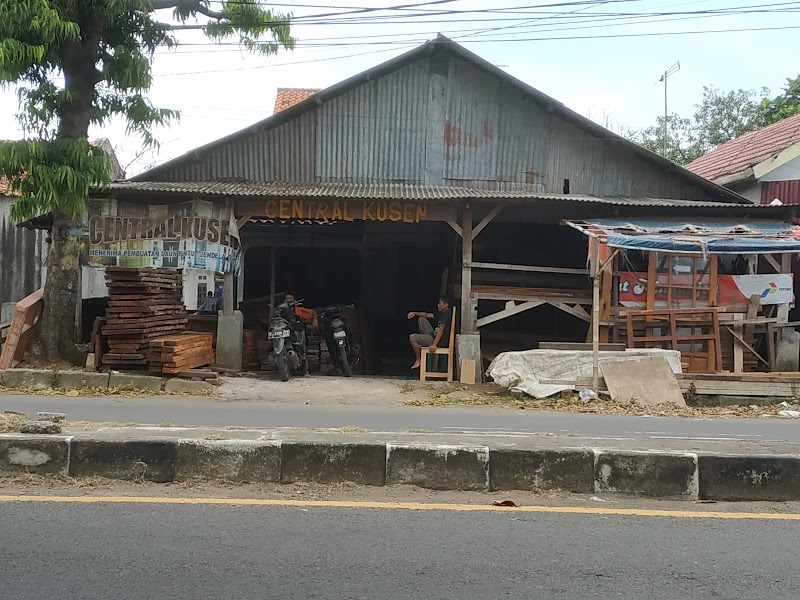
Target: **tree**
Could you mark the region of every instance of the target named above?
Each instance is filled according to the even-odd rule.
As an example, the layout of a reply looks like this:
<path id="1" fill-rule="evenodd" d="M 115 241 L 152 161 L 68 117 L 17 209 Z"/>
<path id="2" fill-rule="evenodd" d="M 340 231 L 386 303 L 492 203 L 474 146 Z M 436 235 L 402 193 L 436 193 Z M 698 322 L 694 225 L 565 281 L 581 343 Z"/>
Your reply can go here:
<path id="1" fill-rule="evenodd" d="M 656 124 L 647 128 L 629 131 L 626 137 L 651 151 L 662 155 L 678 164 L 685 164 L 700 156 L 703 152 L 696 137 L 692 121 L 673 113 L 668 120 L 668 135 L 666 153 L 664 153 L 664 117 L 658 117 Z"/>
<path id="2" fill-rule="evenodd" d="M 756 90 L 739 90 L 722 92 L 712 86 L 704 86 L 702 102 L 695 106 L 696 110 L 691 120 L 675 114 L 670 116 L 666 157 L 679 164 L 686 164 L 708 152 L 723 143 L 766 124 L 760 99 L 768 93 L 768 89 Z M 656 125 L 647 128 L 631 130 L 626 137 L 655 152 L 664 155 L 663 142 L 663 117 L 658 117 Z"/>
<path id="3" fill-rule="evenodd" d="M 800 74 L 795 78 L 787 78 L 783 93 L 778 95 L 774 99 L 764 98 L 761 103 L 760 107 L 764 117 L 765 124 L 770 124 L 775 123 L 785 118 L 800 114 Z"/>
<path id="4" fill-rule="evenodd" d="M 705 153 L 715 147 L 748 132 L 752 131 L 764 125 L 764 121 L 760 101 L 769 91 L 766 87 L 759 90 L 740 90 L 721 92 L 713 86 L 704 86 L 703 91 L 703 97 L 694 115 L 694 126 L 699 143 Z"/>
<path id="5" fill-rule="evenodd" d="M 110 163 L 103 151 L 88 144 L 89 125 L 100 125 L 117 115 L 126 119 L 128 132 L 139 136 L 147 147 L 156 145 L 152 129 L 180 118 L 176 111 L 154 107 L 145 96 L 152 84 L 151 65 L 156 48 L 178 45 L 171 25 L 157 18 L 157 11 L 172 9 L 173 19 L 181 23 L 201 19 L 204 32 L 211 40 L 236 39 L 249 50 L 269 55 L 295 46 L 290 30 L 290 17 L 264 8 L 262 0 L 0 0 L 0 84 L 18 85 L 21 124 L 30 140 L 0 143 L 0 175 L 9 178 L 12 192 L 20 196 L 12 208 L 12 219 L 21 220 L 48 213 L 52 215 L 52 228 L 40 339 L 46 360 L 66 359 L 76 363 L 81 358 L 74 344 L 73 317 L 78 309 L 80 238 L 83 212 L 90 188 L 109 183 Z"/>

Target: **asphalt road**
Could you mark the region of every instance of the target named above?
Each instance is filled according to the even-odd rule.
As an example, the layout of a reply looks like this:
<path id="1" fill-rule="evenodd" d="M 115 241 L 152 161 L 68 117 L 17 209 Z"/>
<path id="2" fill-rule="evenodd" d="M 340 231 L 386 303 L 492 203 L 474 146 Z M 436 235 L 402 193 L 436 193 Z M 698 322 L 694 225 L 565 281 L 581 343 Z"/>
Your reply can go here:
<path id="1" fill-rule="evenodd" d="M 0 599 L 33 600 L 48 598 L 91 600 L 211 599 L 383 599 L 387 600 L 533 598 L 686 600 L 715 598 L 780 600 L 800 597 L 800 573 L 795 566 L 798 526 L 797 521 L 719 520 L 586 514 L 496 513 L 343 508 L 196 505 L 3 503 L 0 507 Z"/>
<path id="2" fill-rule="evenodd" d="M 479 407 L 448 407 L 444 408 L 396 406 L 385 407 L 338 405 L 271 404 L 264 402 L 221 402 L 208 398 L 171 397 L 166 396 L 135 398 L 116 397 L 98 398 L 77 398 L 0 394 L 0 410 L 14 410 L 33 415 L 39 410 L 66 412 L 69 420 L 81 420 L 126 423 L 221 426 L 236 425 L 258 428 L 290 427 L 309 428 L 336 428 L 354 426 L 377 431 L 424 430 L 453 433 L 461 431 L 496 433 L 549 433 L 568 436 L 649 439 L 691 439 L 800 442 L 800 420 L 730 419 L 699 419 L 575 414 L 538 411 L 524 411 Z"/>

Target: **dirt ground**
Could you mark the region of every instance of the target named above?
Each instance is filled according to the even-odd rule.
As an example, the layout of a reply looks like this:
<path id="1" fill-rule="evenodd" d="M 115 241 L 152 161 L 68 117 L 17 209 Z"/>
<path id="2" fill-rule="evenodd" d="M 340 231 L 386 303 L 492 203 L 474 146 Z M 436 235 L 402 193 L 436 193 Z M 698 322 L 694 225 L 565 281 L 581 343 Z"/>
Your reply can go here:
<path id="1" fill-rule="evenodd" d="M 310 376 L 302 378 L 293 378 L 286 382 L 271 378 L 255 378 L 247 377 L 225 378 L 217 392 L 218 399 L 222 401 L 265 401 L 292 404 L 312 403 L 316 405 L 344 404 L 353 405 L 388 406 L 426 402 L 433 396 L 460 395 L 466 398 L 476 394 L 498 393 L 500 386 L 484 385 L 466 386 L 457 383 L 435 382 L 378 377 L 357 377 L 349 378 L 330 376 Z"/>

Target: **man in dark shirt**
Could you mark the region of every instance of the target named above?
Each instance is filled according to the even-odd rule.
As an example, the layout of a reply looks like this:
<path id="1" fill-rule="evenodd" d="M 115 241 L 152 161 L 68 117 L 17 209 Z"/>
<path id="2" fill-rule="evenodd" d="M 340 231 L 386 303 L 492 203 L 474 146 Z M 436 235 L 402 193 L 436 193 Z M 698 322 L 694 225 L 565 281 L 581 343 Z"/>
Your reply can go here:
<path id="1" fill-rule="evenodd" d="M 415 355 L 415 361 L 411 368 L 412 370 L 420 367 L 421 355 L 421 347 L 427 347 L 431 350 L 435 350 L 440 344 L 449 345 L 452 320 L 452 311 L 448 296 L 441 296 L 437 304 L 437 310 L 435 314 L 431 313 L 411 311 L 406 317 L 410 320 L 418 318 L 419 333 L 411 334 L 409 340 Z"/>

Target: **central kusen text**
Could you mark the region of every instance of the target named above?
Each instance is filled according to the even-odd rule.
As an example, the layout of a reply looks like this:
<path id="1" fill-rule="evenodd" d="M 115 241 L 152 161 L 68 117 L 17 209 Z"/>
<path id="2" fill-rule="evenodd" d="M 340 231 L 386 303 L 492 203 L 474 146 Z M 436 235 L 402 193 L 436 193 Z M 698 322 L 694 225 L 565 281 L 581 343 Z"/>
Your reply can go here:
<path id="1" fill-rule="evenodd" d="M 363 201 L 360 206 L 348 201 L 316 201 L 294 200 L 268 200 L 265 204 L 265 214 L 267 218 L 287 220 L 296 219 L 309 219 L 329 221 L 353 221 L 357 219 L 368 221 L 386 221 L 412 223 L 418 223 L 427 217 L 427 205 L 418 203 Z M 356 208 L 361 209 L 356 212 Z"/>

